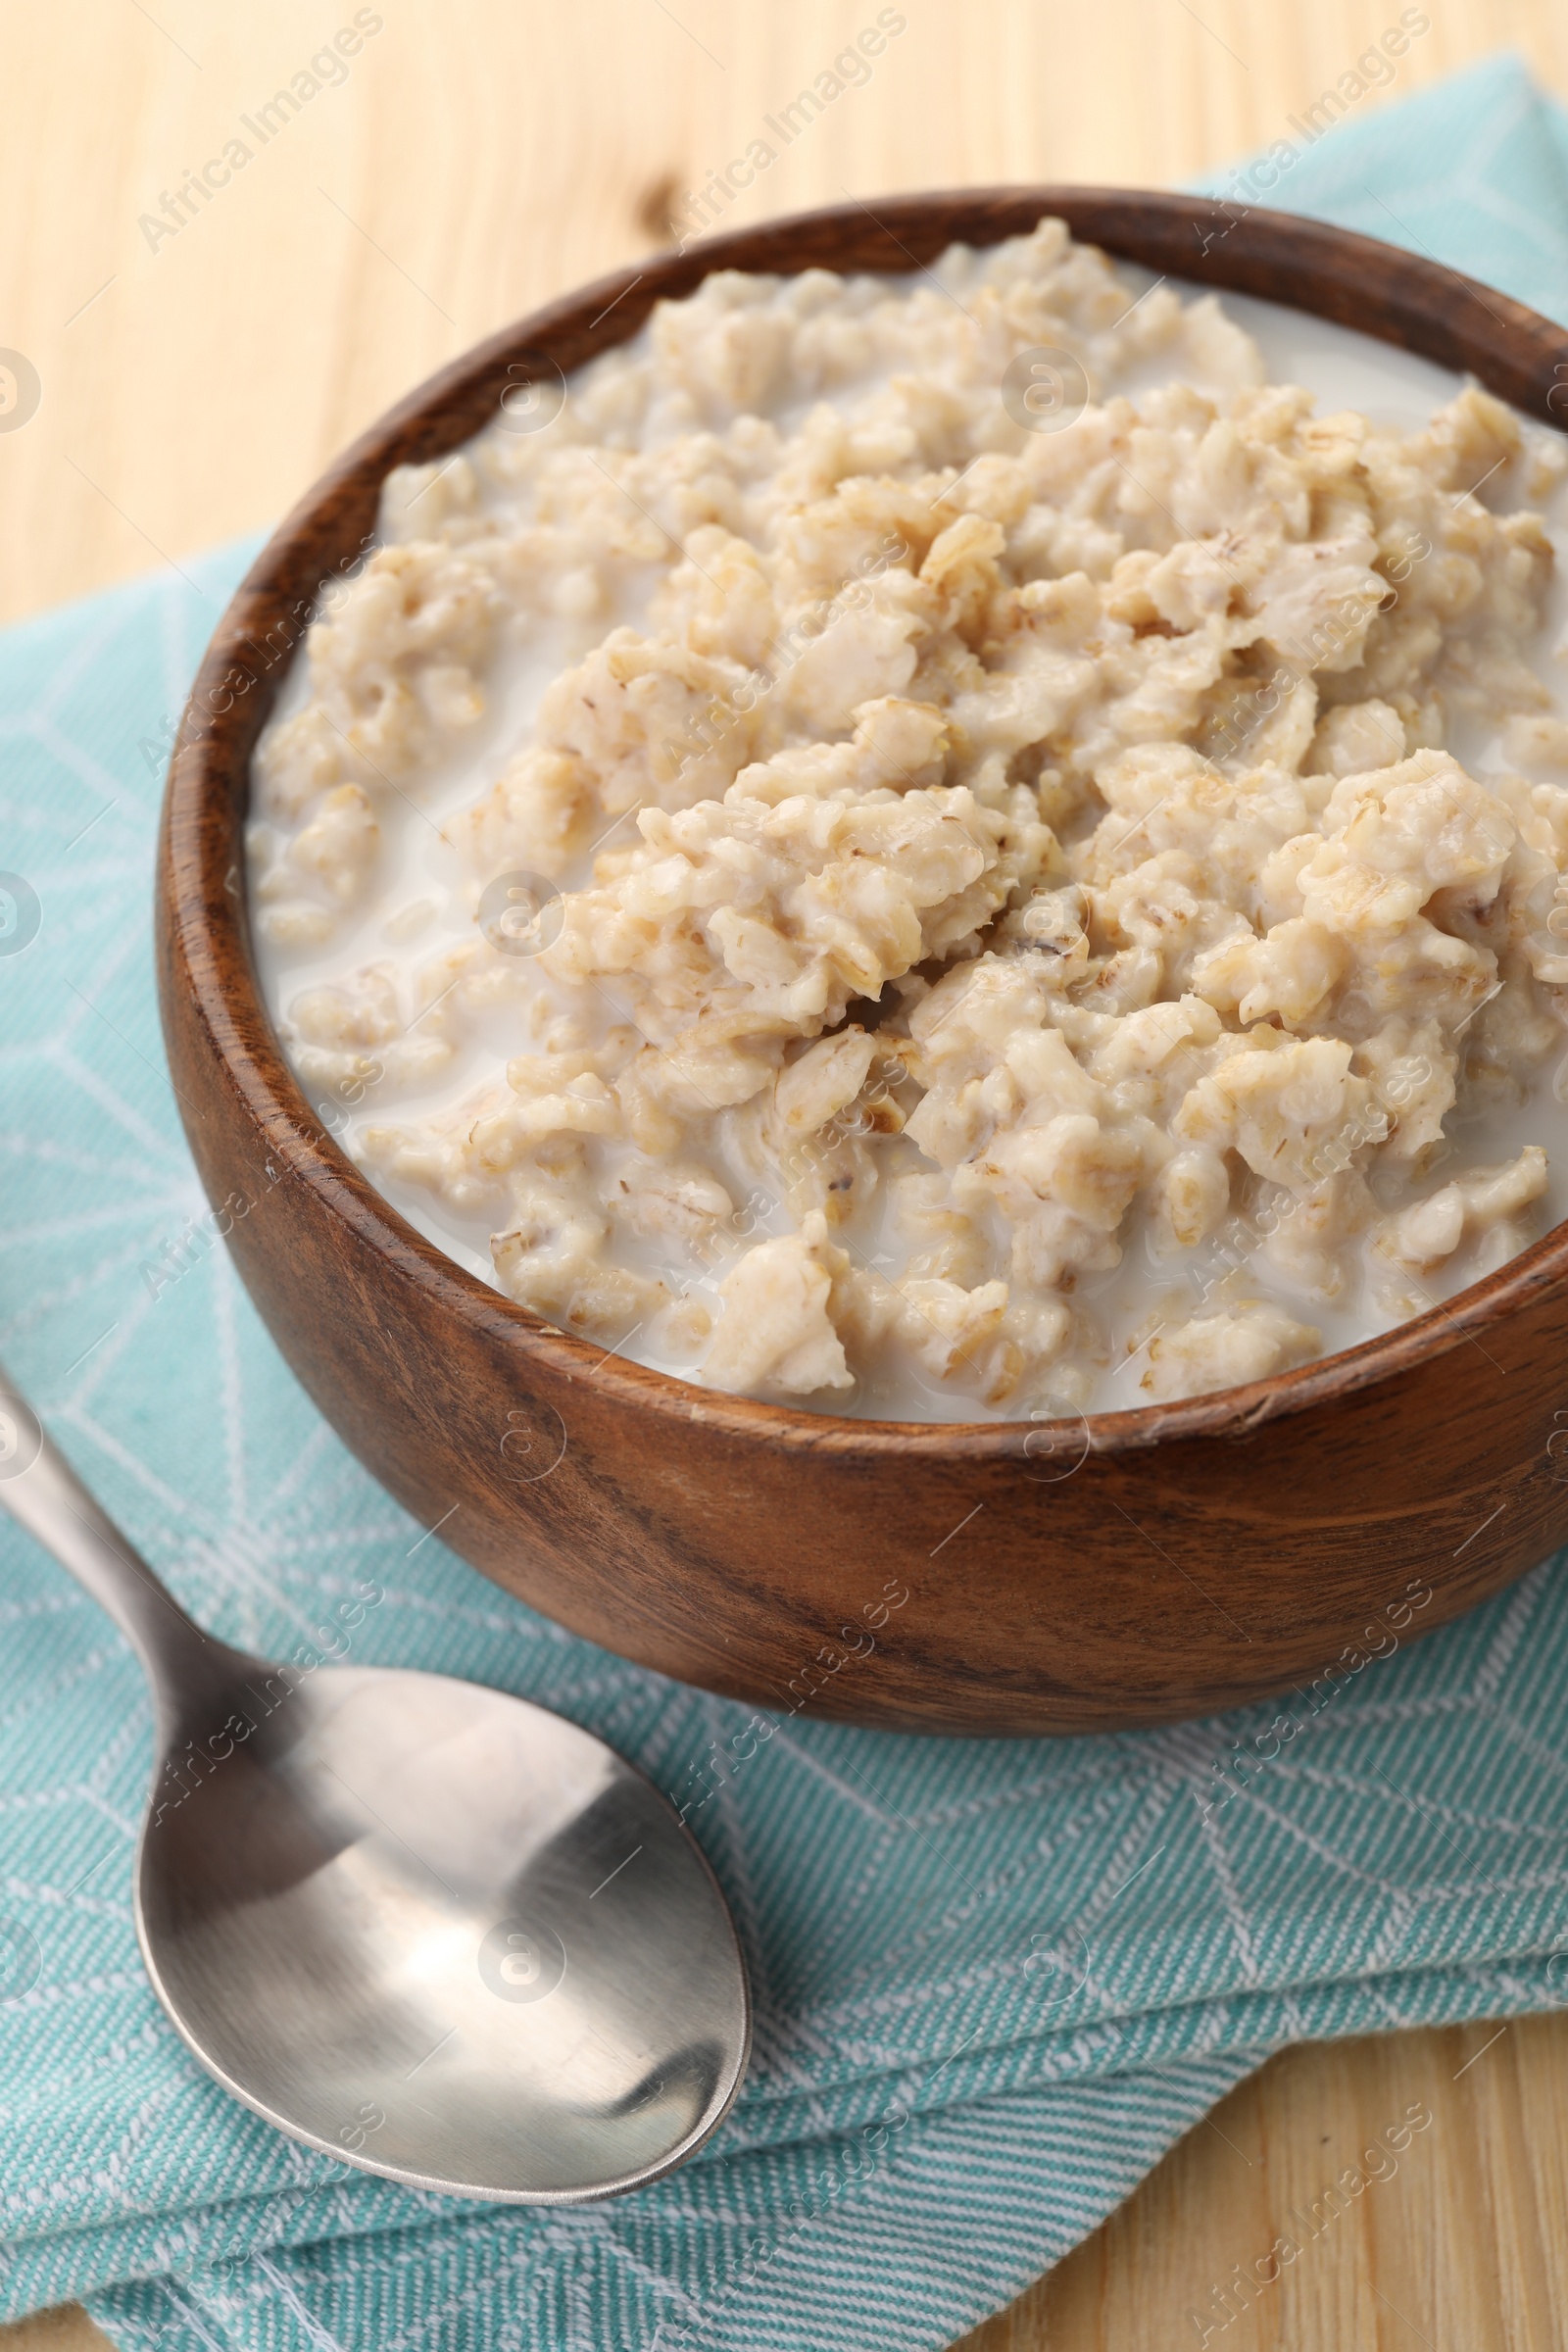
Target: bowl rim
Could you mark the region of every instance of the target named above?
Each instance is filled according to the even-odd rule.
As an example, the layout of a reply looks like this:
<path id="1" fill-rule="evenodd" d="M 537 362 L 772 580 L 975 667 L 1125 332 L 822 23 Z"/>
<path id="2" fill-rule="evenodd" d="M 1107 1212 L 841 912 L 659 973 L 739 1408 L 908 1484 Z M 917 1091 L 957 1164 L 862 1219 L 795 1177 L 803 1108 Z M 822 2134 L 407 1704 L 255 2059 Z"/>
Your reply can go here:
<path id="1" fill-rule="evenodd" d="M 251 754 L 324 579 L 341 557 L 344 513 L 371 513 L 387 471 L 460 447 L 496 412 L 512 365 L 543 350 L 564 369 L 629 338 L 659 300 L 687 294 L 715 270 L 796 271 L 821 266 L 913 275 L 951 242 L 989 246 L 1055 216 L 1078 240 L 1165 274 L 1272 300 L 1409 349 L 1479 381 L 1554 429 L 1568 409 L 1568 330 L 1441 263 L 1323 221 L 1234 201 L 1131 188 L 1042 184 L 933 191 L 785 215 L 655 255 L 556 299 L 478 343 L 416 386 L 355 440 L 292 508 L 247 570 L 210 641 L 179 722 L 165 797 L 159 856 L 160 994 L 172 1060 L 176 991 L 266 1147 L 332 1217 L 431 1300 L 567 1383 L 592 1378 L 617 1405 L 704 1424 L 726 1438 L 849 1458 L 893 1453 L 962 1461 L 1127 1454 L 1197 1438 L 1246 1438 L 1268 1421 L 1330 1405 L 1472 1345 L 1493 1365 L 1483 1336 L 1545 1291 L 1568 1283 L 1568 1218 L 1507 1263 L 1406 1324 L 1269 1378 L 1183 1399 L 1047 1420 L 904 1421 L 844 1416 L 705 1389 L 559 1329 L 466 1269 L 412 1226 L 334 1142 L 287 1062 L 260 988 L 242 873 Z"/>

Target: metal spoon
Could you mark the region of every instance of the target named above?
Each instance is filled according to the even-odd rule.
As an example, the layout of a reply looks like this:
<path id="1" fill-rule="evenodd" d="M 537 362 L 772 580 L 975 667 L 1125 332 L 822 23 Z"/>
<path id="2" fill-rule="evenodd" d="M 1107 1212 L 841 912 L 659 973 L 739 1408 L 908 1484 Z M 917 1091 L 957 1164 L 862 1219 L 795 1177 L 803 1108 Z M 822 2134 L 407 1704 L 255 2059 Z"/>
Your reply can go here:
<path id="1" fill-rule="evenodd" d="M 204 1636 L 93 1501 L 11 1384 L 0 1377 L 0 1500 L 108 1612 L 138 1652 L 154 1691 L 159 1756 L 135 1872 L 135 1923 L 151 1983 L 192 2054 L 231 2094 L 282 2131 L 352 2165 L 427 2190 L 527 2203 L 586 2202 L 646 2185 L 690 2157 L 716 2129 L 742 2082 L 750 2045 L 750 1996 L 732 1921 L 706 1858 L 662 1797 L 604 1742 L 538 1705 L 442 1675 L 354 1666 L 276 1667 Z"/>

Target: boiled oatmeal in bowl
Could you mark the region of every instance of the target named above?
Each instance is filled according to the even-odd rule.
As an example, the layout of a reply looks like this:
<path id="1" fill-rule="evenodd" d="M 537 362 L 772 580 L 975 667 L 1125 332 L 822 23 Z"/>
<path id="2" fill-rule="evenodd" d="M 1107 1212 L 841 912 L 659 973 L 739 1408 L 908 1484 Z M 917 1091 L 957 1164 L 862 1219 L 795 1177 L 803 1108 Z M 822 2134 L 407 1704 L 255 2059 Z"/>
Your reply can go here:
<path id="1" fill-rule="evenodd" d="M 524 368 L 491 423 L 454 455 L 387 476 L 373 552 L 328 592 L 254 757 L 249 845 L 252 921 L 268 1004 L 310 1102 L 404 1215 L 510 1298 L 601 1347 L 713 1389 L 875 1419 L 1015 1420 L 1143 1404 L 1254 1381 L 1405 1321 L 1510 1257 L 1568 1210 L 1568 1115 L 1554 1086 L 1568 1023 L 1568 728 L 1550 683 L 1563 445 L 1480 389 L 1334 327 L 1123 270 L 1053 221 L 906 277 L 717 273 L 566 380 Z"/>

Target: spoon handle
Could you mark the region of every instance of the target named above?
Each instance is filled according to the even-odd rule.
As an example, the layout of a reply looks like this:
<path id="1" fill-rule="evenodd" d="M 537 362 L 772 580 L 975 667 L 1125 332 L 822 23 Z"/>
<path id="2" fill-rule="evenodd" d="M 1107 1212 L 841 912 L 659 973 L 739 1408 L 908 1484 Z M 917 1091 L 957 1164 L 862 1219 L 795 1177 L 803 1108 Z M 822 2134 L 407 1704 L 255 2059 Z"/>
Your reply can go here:
<path id="1" fill-rule="evenodd" d="M 203 1653 L 215 1649 L 77 1478 L 23 1396 L 0 1367 L 0 1503 L 74 1577 L 109 1615 L 135 1649 L 162 1703 L 172 1703 L 178 1690 L 189 1687 Z"/>

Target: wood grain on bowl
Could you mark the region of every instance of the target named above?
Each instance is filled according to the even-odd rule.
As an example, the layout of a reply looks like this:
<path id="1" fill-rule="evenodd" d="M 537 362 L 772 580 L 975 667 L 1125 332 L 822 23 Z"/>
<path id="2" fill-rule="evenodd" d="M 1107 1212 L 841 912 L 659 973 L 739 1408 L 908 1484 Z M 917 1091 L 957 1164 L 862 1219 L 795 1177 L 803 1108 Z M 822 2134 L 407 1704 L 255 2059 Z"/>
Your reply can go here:
<path id="1" fill-rule="evenodd" d="M 493 417 L 518 365 L 570 368 L 634 331 L 658 298 L 689 292 L 712 268 L 914 270 L 956 238 L 990 244 L 1054 213 L 1079 236 L 1154 270 L 1290 303 L 1467 371 L 1545 424 L 1568 403 L 1568 334 L 1439 265 L 1316 222 L 1187 197 L 1050 187 L 886 199 L 709 239 L 548 307 L 432 379 L 359 442 L 285 521 L 238 590 L 202 663 L 171 769 L 159 868 L 160 981 L 167 1045 L 192 1149 L 244 1278 L 283 1351 L 330 1422 L 410 1511 L 496 1581 L 579 1633 L 664 1672 L 763 1704 L 903 1729 L 993 1734 L 1070 1732 L 1187 1716 L 1298 1684 L 1318 1689 L 1492 1592 L 1568 1536 L 1568 1467 L 1551 1446 L 1568 1421 L 1568 1228 L 1400 1331 L 1240 1391 L 1068 1423 L 937 1426 L 852 1421 L 719 1396 L 634 1364 L 550 1327 L 466 1272 L 414 1231 L 340 1152 L 286 1065 L 257 988 L 242 877 L 250 755 L 323 580 L 364 549 L 389 466 L 445 454 Z"/>

